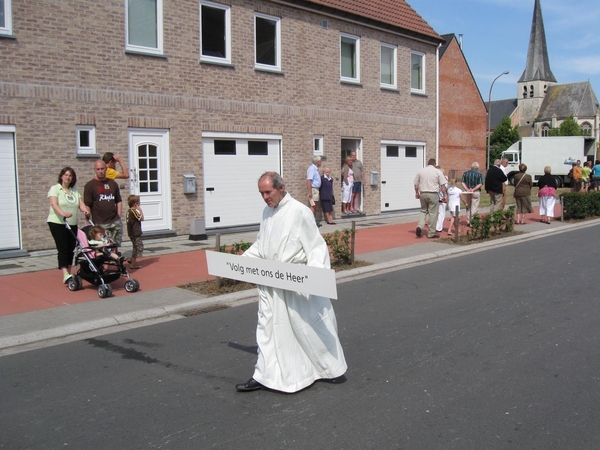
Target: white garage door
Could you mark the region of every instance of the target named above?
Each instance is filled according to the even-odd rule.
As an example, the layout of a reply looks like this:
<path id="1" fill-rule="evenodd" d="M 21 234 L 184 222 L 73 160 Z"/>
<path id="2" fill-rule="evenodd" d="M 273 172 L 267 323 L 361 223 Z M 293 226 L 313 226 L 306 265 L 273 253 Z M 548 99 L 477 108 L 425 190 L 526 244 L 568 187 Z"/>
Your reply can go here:
<path id="1" fill-rule="evenodd" d="M 17 185 L 17 175 L 14 137 L 14 133 L 0 131 L 0 201 L 2 205 L 2 214 L 0 214 L 0 251 L 19 249 L 21 245 L 20 240 L 18 196 Z"/>
<path id="2" fill-rule="evenodd" d="M 381 149 L 381 212 L 410 209 L 415 209 L 420 207 L 420 202 L 415 198 L 414 191 L 414 178 L 418 170 L 424 167 L 424 161 L 425 147 L 424 143 L 398 142 L 391 141 L 389 142 L 382 142 Z"/>
<path id="3" fill-rule="evenodd" d="M 233 135 L 209 134 L 203 133 L 203 155 L 204 167 L 203 171 L 205 218 L 206 229 L 241 226 L 259 223 L 265 204 L 258 191 L 257 184 L 258 179 L 266 170 L 281 173 L 281 136 L 265 135 Z"/>

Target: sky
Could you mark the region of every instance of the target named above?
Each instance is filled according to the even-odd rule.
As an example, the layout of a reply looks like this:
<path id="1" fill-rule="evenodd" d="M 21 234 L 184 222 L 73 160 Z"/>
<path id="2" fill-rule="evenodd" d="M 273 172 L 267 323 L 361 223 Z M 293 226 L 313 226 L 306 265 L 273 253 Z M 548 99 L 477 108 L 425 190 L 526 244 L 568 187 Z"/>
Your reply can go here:
<path id="1" fill-rule="evenodd" d="M 487 102 L 492 81 L 505 70 L 510 71 L 493 84 L 492 101 L 517 97 L 517 82 L 525 68 L 535 0 L 406 0 L 411 5 L 438 34 L 463 34 L 463 52 L 483 98 Z M 600 0 L 541 0 L 541 5 L 550 65 L 558 84 L 564 84 L 589 81 L 598 97 L 600 96 Z"/>

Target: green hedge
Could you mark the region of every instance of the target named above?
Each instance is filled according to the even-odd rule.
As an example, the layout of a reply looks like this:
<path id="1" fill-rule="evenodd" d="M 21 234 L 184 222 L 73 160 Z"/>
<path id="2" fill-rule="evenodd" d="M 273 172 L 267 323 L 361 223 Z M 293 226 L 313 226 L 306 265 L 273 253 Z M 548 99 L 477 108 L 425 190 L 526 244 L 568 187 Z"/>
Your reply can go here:
<path id="1" fill-rule="evenodd" d="M 581 192 L 577 193 L 567 193 L 562 195 L 563 214 L 564 220 L 579 219 L 583 219 L 589 217 L 600 216 L 600 191 L 593 191 L 585 193 Z"/>

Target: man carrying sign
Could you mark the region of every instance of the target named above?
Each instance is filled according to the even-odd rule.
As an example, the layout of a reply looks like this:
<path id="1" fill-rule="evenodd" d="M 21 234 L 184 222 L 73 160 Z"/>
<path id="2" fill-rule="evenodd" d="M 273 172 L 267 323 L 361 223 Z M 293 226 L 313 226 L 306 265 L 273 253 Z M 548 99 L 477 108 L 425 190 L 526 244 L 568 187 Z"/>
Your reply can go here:
<path id="1" fill-rule="evenodd" d="M 289 393 L 296 392 L 309 386 L 318 379 L 335 383 L 343 382 L 347 366 L 337 332 L 337 323 L 330 299 L 266 286 L 259 286 L 259 303 L 257 331 L 258 357 L 253 377 L 245 383 L 236 385 L 237 391 L 252 391 L 264 387 Z M 245 256 L 325 268 L 330 268 L 328 247 L 319 232 L 310 209 L 290 196 L 285 190 L 284 180 L 276 172 L 265 172 L 258 181 L 259 192 L 268 207 L 264 209 L 257 241 L 245 252 Z"/>

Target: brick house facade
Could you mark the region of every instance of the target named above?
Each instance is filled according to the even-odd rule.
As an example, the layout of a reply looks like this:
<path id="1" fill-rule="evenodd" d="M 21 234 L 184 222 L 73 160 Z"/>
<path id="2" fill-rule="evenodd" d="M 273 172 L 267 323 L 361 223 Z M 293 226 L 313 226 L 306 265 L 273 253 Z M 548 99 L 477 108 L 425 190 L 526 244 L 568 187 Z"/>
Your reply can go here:
<path id="1" fill-rule="evenodd" d="M 0 134 L 13 138 L 16 170 L 12 183 L 16 185 L 19 243 L 0 250 L 36 250 L 54 247 L 45 222 L 49 208 L 46 194 L 62 167 L 69 165 L 77 171 L 79 192 L 93 175 L 93 161 L 107 151 L 123 155 L 132 171 L 132 179 L 119 182 L 124 200 L 129 193 L 142 193 L 142 205 L 156 216 L 157 224 L 150 233 L 189 234 L 192 221 L 204 218 L 207 229 L 221 227 L 218 219 L 207 217 L 206 200 L 211 193 L 205 180 L 206 146 L 220 140 L 246 146 L 248 140 L 275 143 L 278 154 L 274 163 L 285 179 L 289 193 L 302 200 L 306 194 L 305 175 L 317 139 L 336 179 L 344 152 L 355 146 L 367 170 L 381 172 L 382 142 L 420 145 L 428 158 L 436 155 L 436 50 L 442 39 L 403 1 L 399 2 L 397 15 L 388 15 L 383 2 L 335 1 L 306 2 L 229 0 L 222 3 L 159 0 L 155 52 L 127 42 L 134 28 L 123 1 L 60 0 L 50 3 L 12 0 L 12 31 L 0 36 Z M 227 13 L 229 54 L 221 61 L 203 55 L 201 7 Z M 232 188 L 229 209 L 236 209 L 236 199 L 245 195 L 248 177 L 255 197 L 262 202 L 255 189 L 258 169 L 233 160 L 220 166 L 218 178 Z M 277 26 L 275 64 L 256 64 L 255 33 L 257 17 Z M 381 44 L 395 48 L 395 86 L 381 86 Z M 375 215 L 382 211 L 381 185 L 366 183 L 362 204 L 366 214 Z M 340 76 L 340 41 L 349 35 L 350 60 L 356 63 L 356 80 Z M 414 54 L 421 58 L 422 87 L 411 89 L 411 63 Z M 81 127 L 91 141 L 89 151 L 78 149 L 78 131 Z M 193 193 L 184 193 L 185 174 L 194 174 L 197 185 Z M 152 201 L 144 206 L 144 192 L 163 195 L 155 211 Z M 159 180 L 142 180 L 153 173 L 145 164 L 157 164 L 162 172 Z M 158 151 L 165 160 L 140 157 Z M 256 208 L 255 219 L 237 225 L 258 223 L 261 209 Z M 341 186 L 336 184 L 336 197 L 341 199 Z M 136 132 L 144 151 L 137 150 Z M 136 6 L 136 0 L 128 0 L 125 5 Z M 219 201 L 224 215 L 229 212 Z"/>
<path id="2" fill-rule="evenodd" d="M 449 177 L 461 177 L 463 172 L 470 169 L 473 162 L 479 162 L 481 171 L 485 170 L 486 152 L 486 130 L 487 110 L 456 36 L 451 34 L 441 36 L 447 41 L 440 51 L 439 81 L 440 87 L 439 111 L 440 116 L 439 131 L 439 164 L 446 169 Z"/>

